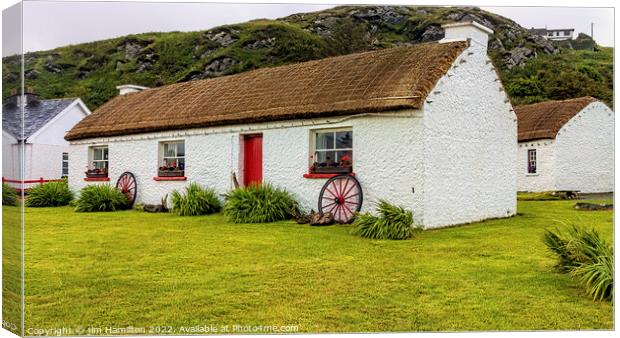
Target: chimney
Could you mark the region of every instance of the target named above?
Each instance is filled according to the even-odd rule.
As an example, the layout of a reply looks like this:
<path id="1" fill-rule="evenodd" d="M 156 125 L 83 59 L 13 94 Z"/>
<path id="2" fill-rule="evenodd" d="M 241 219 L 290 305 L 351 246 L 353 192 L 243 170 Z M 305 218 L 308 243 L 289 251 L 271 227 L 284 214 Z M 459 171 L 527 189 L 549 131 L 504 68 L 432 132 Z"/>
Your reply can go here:
<path id="1" fill-rule="evenodd" d="M 462 41 L 469 40 L 471 47 L 480 48 L 484 49 L 485 53 L 486 53 L 489 37 L 489 35 L 493 34 L 493 30 L 490 29 L 475 21 L 470 21 L 468 22 L 461 22 L 441 25 L 445 32 L 445 37 L 440 42 Z"/>
<path id="2" fill-rule="evenodd" d="M 148 87 L 130 84 L 123 84 L 125 85 L 120 85 L 115 88 L 119 90 L 119 95 L 124 95 L 132 93 L 139 92 L 143 90 L 148 89 Z"/>
<path id="3" fill-rule="evenodd" d="M 38 95 L 34 93 L 33 88 L 29 86 L 25 88 L 23 95 L 18 93 L 17 89 L 11 89 L 9 97 L 4 100 L 9 104 L 18 106 L 35 105 L 39 103 L 39 99 Z"/>

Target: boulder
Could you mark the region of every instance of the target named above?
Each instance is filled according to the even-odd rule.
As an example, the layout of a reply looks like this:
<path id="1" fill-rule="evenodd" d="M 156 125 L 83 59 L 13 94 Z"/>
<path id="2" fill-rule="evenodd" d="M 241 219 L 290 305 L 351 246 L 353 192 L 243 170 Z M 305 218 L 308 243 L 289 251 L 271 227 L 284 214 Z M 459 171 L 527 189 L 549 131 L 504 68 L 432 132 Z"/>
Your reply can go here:
<path id="1" fill-rule="evenodd" d="M 34 69 L 32 69 L 25 71 L 24 76 L 24 77 L 29 80 L 33 80 L 37 78 L 40 73 L 40 72 Z"/>
<path id="2" fill-rule="evenodd" d="M 613 204 L 600 204 L 592 203 L 580 202 L 575 204 L 574 209 L 581 210 L 591 211 L 604 210 L 613 210 Z"/>
<path id="3" fill-rule="evenodd" d="M 421 37 L 421 42 L 428 42 L 441 40 L 445 36 L 445 32 L 444 31 L 441 27 L 433 25 L 429 25 L 422 34 Z"/>
<path id="4" fill-rule="evenodd" d="M 275 45 L 276 39 L 276 37 L 268 37 L 270 38 L 259 40 L 258 40 L 251 42 L 245 44 L 243 48 L 247 50 L 252 50 L 264 48 L 271 48 Z"/>
<path id="5" fill-rule="evenodd" d="M 239 63 L 239 61 L 231 57 L 221 57 L 211 61 L 205 68 L 203 74 L 205 78 L 216 77 L 224 74 L 231 68 Z"/>
<path id="6" fill-rule="evenodd" d="M 326 213 L 315 213 L 310 215 L 310 225 L 317 226 L 323 226 L 330 225 L 334 224 L 334 217 L 332 213 L 328 212 Z"/>

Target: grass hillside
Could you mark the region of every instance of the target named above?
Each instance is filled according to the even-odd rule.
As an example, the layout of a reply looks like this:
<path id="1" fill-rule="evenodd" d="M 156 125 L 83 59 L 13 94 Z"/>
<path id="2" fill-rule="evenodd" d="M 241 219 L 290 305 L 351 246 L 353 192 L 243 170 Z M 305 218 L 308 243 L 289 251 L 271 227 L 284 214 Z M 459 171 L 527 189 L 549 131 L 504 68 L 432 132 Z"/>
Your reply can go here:
<path id="1" fill-rule="evenodd" d="M 117 94 L 116 85 L 130 83 L 153 87 L 177 82 L 216 77 L 262 67 L 274 66 L 363 51 L 438 40 L 443 37 L 442 23 L 476 20 L 496 31 L 489 44 L 489 53 L 501 75 L 514 103 L 533 102 L 553 98 L 567 98 L 585 95 L 599 97 L 611 105 L 612 95 L 612 52 L 610 48 L 594 52 L 572 50 L 572 45 L 557 46 L 541 37 L 532 34 L 511 20 L 476 8 L 462 7 L 345 6 L 318 12 L 298 14 L 276 20 L 258 20 L 194 32 L 147 33 L 57 48 L 52 50 L 33 52 L 25 55 L 25 83 L 44 98 L 81 97 L 93 110 Z M 3 58 L 3 97 L 7 96 L 13 88 L 19 87 L 20 59 L 17 55 Z"/>

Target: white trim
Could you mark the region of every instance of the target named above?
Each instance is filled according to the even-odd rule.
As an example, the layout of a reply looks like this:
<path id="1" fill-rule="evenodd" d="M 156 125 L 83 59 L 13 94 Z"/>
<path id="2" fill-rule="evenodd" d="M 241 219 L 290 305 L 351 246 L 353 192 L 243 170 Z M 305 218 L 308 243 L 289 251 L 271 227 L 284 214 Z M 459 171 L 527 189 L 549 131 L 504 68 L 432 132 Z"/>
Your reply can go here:
<path id="1" fill-rule="evenodd" d="M 470 26 L 474 27 L 490 35 L 494 33 L 494 31 L 487 27 L 481 24 L 476 21 L 468 21 L 464 22 L 460 22 L 447 24 L 443 24 L 441 27 L 445 30 L 447 28 L 452 28 Z"/>
<path id="2" fill-rule="evenodd" d="M 76 99 L 58 114 L 26 139 L 26 142 L 30 140 L 34 139 L 46 129 L 52 125 L 64 115 L 68 113 L 74 106 L 80 106 L 83 113 L 86 117 L 91 114 L 90 110 L 88 108 L 80 98 L 76 98 Z M 66 130 L 65 134 L 68 132 Z"/>
<path id="3" fill-rule="evenodd" d="M 120 91 L 122 89 L 131 89 L 142 90 L 149 89 L 149 87 L 142 86 L 138 85 L 130 84 L 123 84 L 125 85 L 120 85 L 116 86 L 116 89 Z"/>
<path id="4" fill-rule="evenodd" d="M 2 130 L 3 136 L 6 136 L 12 140 L 13 140 L 13 144 L 15 144 L 19 143 L 18 139 L 16 138 L 11 134 L 7 132 L 4 129 Z"/>

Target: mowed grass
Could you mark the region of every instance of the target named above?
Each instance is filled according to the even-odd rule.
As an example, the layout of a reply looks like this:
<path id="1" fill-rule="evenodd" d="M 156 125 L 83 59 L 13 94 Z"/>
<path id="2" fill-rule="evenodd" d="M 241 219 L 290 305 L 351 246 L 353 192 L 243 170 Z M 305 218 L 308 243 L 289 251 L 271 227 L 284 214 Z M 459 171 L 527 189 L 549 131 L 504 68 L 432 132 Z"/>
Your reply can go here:
<path id="1" fill-rule="evenodd" d="M 69 208 L 26 208 L 26 328 L 132 326 L 136 327 L 171 326 L 178 334 L 181 327 L 197 325 L 298 325 L 299 332 L 516 330 L 569 329 L 610 329 L 614 326 L 612 303 L 592 301 L 571 277 L 554 271 L 555 259 L 543 245 L 542 234 L 546 227 L 573 223 L 596 227 L 608 241 L 612 240 L 612 211 L 590 212 L 572 210 L 575 201 L 519 202 L 519 215 L 515 217 L 423 232 L 413 239 L 404 241 L 370 240 L 352 236 L 348 226 L 314 227 L 288 222 L 265 224 L 229 224 L 221 214 L 193 217 L 125 211 L 110 213 L 76 213 Z"/>

